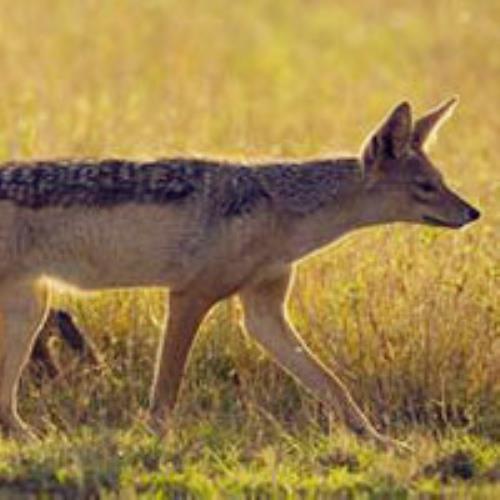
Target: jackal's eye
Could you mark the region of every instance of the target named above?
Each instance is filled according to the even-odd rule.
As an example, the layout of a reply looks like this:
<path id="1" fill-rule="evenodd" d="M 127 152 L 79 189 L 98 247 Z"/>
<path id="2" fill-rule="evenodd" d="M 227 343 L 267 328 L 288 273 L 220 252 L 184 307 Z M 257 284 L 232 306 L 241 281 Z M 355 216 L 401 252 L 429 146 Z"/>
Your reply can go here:
<path id="1" fill-rule="evenodd" d="M 419 189 L 424 192 L 427 193 L 431 193 L 435 191 L 436 190 L 434 186 L 431 182 L 427 181 L 421 181 L 416 183 Z"/>

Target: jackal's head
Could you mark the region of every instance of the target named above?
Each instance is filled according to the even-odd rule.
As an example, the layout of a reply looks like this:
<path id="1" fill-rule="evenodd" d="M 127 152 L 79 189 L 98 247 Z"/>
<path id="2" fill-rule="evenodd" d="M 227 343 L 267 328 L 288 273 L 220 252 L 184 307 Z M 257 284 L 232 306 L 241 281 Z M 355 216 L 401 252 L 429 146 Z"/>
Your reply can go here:
<path id="1" fill-rule="evenodd" d="M 366 190 L 378 195 L 384 214 L 389 220 L 412 222 L 452 228 L 459 228 L 479 218 L 480 213 L 447 187 L 441 174 L 430 160 L 425 151 L 425 146 L 430 136 L 451 112 L 458 100 L 454 97 L 412 123 L 411 110 L 410 105 L 406 102 L 399 104 L 369 137 L 362 151 L 362 159 L 364 170 Z"/>

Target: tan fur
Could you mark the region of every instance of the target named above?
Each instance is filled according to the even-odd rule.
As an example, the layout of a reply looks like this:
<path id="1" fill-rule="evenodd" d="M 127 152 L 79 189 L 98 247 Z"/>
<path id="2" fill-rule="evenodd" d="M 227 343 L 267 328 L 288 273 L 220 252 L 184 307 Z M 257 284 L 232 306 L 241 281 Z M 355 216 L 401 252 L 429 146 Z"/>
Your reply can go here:
<path id="1" fill-rule="evenodd" d="M 396 108 L 368 140 L 360 158 L 262 166 L 258 168 L 202 165 L 198 162 L 176 160 L 148 170 L 130 164 L 106 163 L 94 171 L 88 165 L 68 172 L 76 178 L 68 181 L 61 169 L 55 182 L 46 167 L 11 167 L 0 181 L 0 304 L 2 319 L 0 359 L 0 422 L 6 432 L 25 433 L 27 428 L 16 413 L 16 392 L 20 374 L 46 311 L 50 286 L 59 281 L 84 290 L 158 286 L 170 288 L 168 325 L 159 350 L 151 399 L 151 424 L 161 435 L 175 403 L 188 354 L 201 320 L 216 302 L 238 292 L 245 311 L 245 328 L 292 375 L 339 414 L 352 430 L 363 433 L 384 444 L 390 441 L 375 430 L 353 400 L 344 384 L 309 351 L 286 317 L 286 302 L 293 277 L 293 263 L 355 229 L 371 225 L 401 221 L 459 227 L 477 218 L 479 213 L 446 188 L 439 174 L 423 151 L 423 141 L 416 147 L 412 137 L 410 106 L 404 103 Z M 419 126 L 420 137 L 426 137 L 437 123 L 436 117 Z M 131 185 L 130 174 L 142 179 Z M 100 181 L 94 181 L 99 168 Z"/>

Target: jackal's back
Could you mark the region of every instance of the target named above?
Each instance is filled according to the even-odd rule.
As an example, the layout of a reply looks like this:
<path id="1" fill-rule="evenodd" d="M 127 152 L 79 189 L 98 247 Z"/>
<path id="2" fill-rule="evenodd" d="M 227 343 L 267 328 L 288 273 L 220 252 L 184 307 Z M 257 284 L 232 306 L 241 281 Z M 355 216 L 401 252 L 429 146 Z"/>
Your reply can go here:
<path id="1" fill-rule="evenodd" d="M 225 215 L 237 215 L 248 210 L 259 201 L 267 197 L 265 190 L 251 168 L 195 159 L 176 159 L 139 162 L 124 160 L 110 159 L 99 161 L 47 161 L 12 163 L 0 168 L 0 200 L 9 200 L 18 206 L 36 209 L 59 206 L 64 207 L 82 206 L 95 207 L 111 207 L 125 203 L 152 204 L 180 203 L 202 198 L 217 202 L 217 211 Z"/>

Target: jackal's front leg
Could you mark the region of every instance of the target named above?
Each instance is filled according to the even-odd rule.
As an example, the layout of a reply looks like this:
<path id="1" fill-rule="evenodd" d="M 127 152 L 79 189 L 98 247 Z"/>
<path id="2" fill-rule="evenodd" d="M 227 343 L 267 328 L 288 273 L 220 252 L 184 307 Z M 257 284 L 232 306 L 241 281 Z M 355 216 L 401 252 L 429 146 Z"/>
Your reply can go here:
<path id="1" fill-rule="evenodd" d="M 350 429 L 357 433 L 366 434 L 380 442 L 384 442 L 388 439 L 379 434 L 370 423 L 367 418 L 356 404 L 347 389 L 338 377 L 318 360 L 308 348 L 290 324 L 286 317 L 286 303 L 291 277 L 291 270 L 287 268 L 281 274 L 272 276 L 256 285 L 246 289 L 240 294 L 245 312 L 245 326 L 248 332 L 257 339 L 262 346 L 278 361 L 281 366 L 299 381 L 318 398 L 323 401 L 336 411 L 340 411 L 341 416 Z"/>
<path id="2" fill-rule="evenodd" d="M 203 318 L 214 302 L 205 297 L 201 297 L 195 293 L 189 292 L 182 293 L 171 291 L 169 299 L 169 307 L 167 328 L 159 348 L 155 373 L 151 394 L 151 404 L 150 411 L 151 415 L 150 424 L 155 433 L 163 435 L 166 429 L 167 419 L 175 405 L 186 363 L 189 352 L 199 325 Z"/>
<path id="3" fill-rule="evenodd" d="M 21 282 L 13 284 L 0 286 L 0 312 L 1 316 L 0 335 L 0 426 L 4 432 L 10 435 L 19 436 L 29 434 L 29 430 L 19 417 L 17 411 L 17 391 L 22 370 L 29 358 L 30 353 L 39 328 L 44 319 L 48 297 L 48 291 L 46 287 L 40 284 L 35 285 L 30 282 Z"/>

